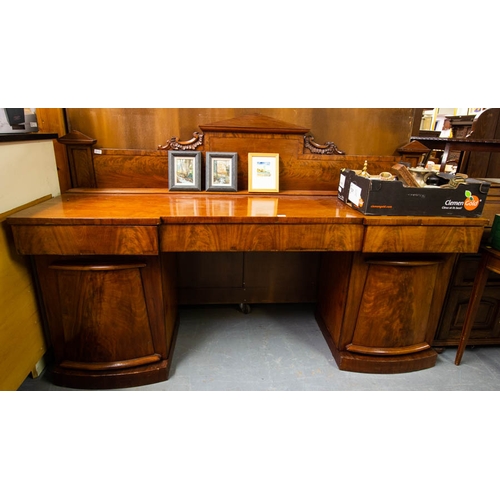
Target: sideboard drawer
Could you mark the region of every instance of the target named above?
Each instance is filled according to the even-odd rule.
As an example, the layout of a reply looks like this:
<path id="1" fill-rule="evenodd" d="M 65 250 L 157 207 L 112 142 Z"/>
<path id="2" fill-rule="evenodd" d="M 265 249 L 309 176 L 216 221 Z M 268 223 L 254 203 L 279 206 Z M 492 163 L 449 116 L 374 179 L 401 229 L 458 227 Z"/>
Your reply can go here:
<path id="1" fill-rule="evenodd" d="M 112 226 L 90 225 L 12 225 L 17 252 L 21 254 L 30 255 L 158 255 L 158 235 L 157 226 Z"/>
<path id="2" fill-rule="evenodd" d="M 160 227 L 161 251 L 165 252 L 204 251 L 208 252 L 215 251 L 360 251 L 363 237 L 363 226 L 359 224 L 316 224 L 312 223 L 302 224 L 263 224 L 238 224 L 225 223 L 221 224 L 165 224 Z"/>
<path id="3" fill-rule="evenodd" d="M 375 225 L 367 227 L 363 247 L 363 252 L 380 252 L 441 253 L 474 253 L 478 250 L 483 232 L 483 226 L 476 227 L 452 225 L 448 226 L 391 226 Z"/>

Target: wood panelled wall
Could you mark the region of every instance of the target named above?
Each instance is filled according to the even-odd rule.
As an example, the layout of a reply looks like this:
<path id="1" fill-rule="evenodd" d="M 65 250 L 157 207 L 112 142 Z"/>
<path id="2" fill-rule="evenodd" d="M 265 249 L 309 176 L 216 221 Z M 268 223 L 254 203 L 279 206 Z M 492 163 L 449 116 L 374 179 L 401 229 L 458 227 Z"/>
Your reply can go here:
<path id="1" fill-rule="evenodd" d="M 412 133 L 413 124 L 421 121 L 414 108 L 251 108 L 170 108 L 166 109 L 156 108 L 139 109 L 129 108 L 66 108 L 68 131 L 77 130 L 90 137 L 97 139 L 96 148 L 141 149 L 155 149 L 174 136 L 182 140 L 192 139 L 192 133 L 199 130 L 199 125 L 207 124 L 253 113 L 258 113 L 290 123 L 309 128 L 316 142 L 323 144 L 328 141 L 334 142 L 339 149 L 350 155 L 394 155 L 397 148 L 407 143 Z"/>

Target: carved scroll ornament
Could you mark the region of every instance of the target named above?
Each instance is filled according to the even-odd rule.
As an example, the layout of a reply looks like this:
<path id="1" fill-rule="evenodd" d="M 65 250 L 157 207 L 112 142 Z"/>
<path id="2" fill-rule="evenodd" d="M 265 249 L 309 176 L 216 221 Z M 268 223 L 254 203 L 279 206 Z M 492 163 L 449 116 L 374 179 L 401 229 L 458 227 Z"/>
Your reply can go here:
<path id="1" fill-rule="evenodd" d="M 174 137 L 167 141 L 166 145 L 159 145 L 157 150 L 182 150 L 180 151 L 196 150 L 198 146 L 202 145 L 203 141 L 204 133 L 194 132 L 193 134 L 193 138 L 187 141 L 179 141 L 177 137 Z"/>
<path id="2" fill-rule="evenodd" d="M 314 142 L 314 137 L 311 135 L 305 135 L 304 138 L 304 147 L 310 150 L 313 154 L 330 155 L 345 155 L 345 152 L 339 150 L 336 145 L 332 142 L 327 142 L 323 145 L 317 144 L 319 143 Z"/>

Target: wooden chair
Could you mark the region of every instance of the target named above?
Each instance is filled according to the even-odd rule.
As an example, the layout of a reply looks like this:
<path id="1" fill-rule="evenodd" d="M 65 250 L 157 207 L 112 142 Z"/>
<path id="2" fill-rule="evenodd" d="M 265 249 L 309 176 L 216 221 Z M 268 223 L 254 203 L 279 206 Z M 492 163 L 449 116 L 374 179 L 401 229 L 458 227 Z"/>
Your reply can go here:
<path id="1" fill-rule="evenodd" d="M 475 277 L 462 331 L 454 364 L 459 365 L 470 335 L 473 325 L 490 271 L 500 274 L 500 252 L 488 246 L 484 246 L 480 248 L 481 258 L 477 272 Z"/>

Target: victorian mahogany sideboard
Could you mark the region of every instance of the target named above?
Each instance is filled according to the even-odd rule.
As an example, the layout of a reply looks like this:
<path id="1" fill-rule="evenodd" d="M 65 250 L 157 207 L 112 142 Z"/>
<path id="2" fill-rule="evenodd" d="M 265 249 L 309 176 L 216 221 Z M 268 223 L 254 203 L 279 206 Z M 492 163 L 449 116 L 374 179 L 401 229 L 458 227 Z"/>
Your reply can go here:
<path id="1" fill-rule="evenodd" d="M 179 283 L 188 255 L 212 258 L 216 255 L 257 257 L 247 274 L 258 273 L 257 266 L 276 255 L 290 256 L 297 265 L 289 268 L 299 282 L 298 290 L 314 285 L 305 296 L 317 304 L 317 319 L 340 370 L 379 373 L 398 373 L 434 367 L 437 355 L 432 346 L 453 267 L 459 253 L 477 253 L 487 219 L 476 218 L 364 216 L 336 198 L 340 167 L 362 167 L 365 159 L 374 171 L 388 170 L 398 160 L 393 157 L 350 157 L 337 150 L 332 157 L 312 142 L 305 129 L 256 116 L 201 128 L 205 136 L 202 151 L 236 151 L 239 157 L 238 190 L 233 193 L 203 192 L 171 192 L 165 185 L 166 151 L 149 152 L 85 150 L 89 143 L 78 146 L 78 137 L 66 138 L 73 177 L 86 180 L 62 195 L 8 217 L 18 252 L 32 258 L 55 360 L 53 371 L 55 384 L 83 388 L 110 388 L 142 385 L 166 380 L 173 356 L 178 317 Z M 277 194 L 248 193 L 245 158 L 251 152 L 279 152 L 280 185 L 285 187 Z M 217 302 L 266 301 L 278 302 L 296 299 L 281 294 L 278 282 L 287 276 L 270 273 L 266 284 L 249 291 L 243 286 L 232 295 L 226 289 L 216 297 Z M 203 303 L 202 285 L 194 296 Z M 231 270 L 238 272 L 238 258 Z M 304 264 L 307 272 L 296 272 Z"/>

